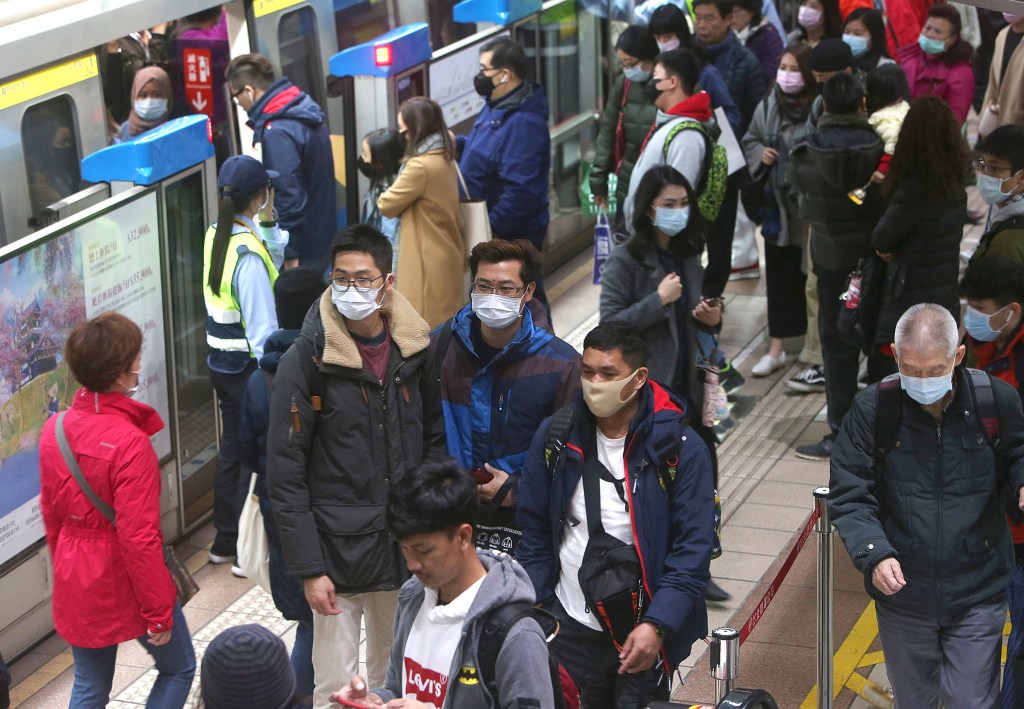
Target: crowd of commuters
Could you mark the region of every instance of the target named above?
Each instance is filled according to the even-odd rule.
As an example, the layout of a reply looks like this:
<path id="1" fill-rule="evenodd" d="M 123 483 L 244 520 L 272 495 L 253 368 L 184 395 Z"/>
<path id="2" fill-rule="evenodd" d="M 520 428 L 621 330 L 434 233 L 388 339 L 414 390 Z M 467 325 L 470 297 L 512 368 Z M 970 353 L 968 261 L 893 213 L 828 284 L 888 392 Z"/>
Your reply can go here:
<path id="1" fill-rule="evenodd" d="M 405 696 L 404 707 L 560 706 L 571 682 L 586 709 L 641 707 L 668 696 L 673 670 L 707 632 L 707 602 L 729 598 L 709 575 L 716 533 L 717 446 L 728 427 L 728 398 L 745 382 L 718 347 L 728 280 L 760 276 L 760 264 L 738 264 L 734 255 L 757 223 L 763 242 L 769 345 L 749 373 L 761 378 L 788 367 L 786 340 L 804 335 L 803 369 L 786 383 L 799 392 L 824 391 L 829 434 L 795 454 L 831 463 L 834 520 L 876 606 L 897 706 L 994 706 L 999 692 L 998 641 L 1009 596 L 1013 627 L 1003 693 L 1024 689 L 1024 520 L 1021 516 L 1024 356 L 1024 17 L 1005 14 L 980 73 L 958 9 L 942 2 L 691 0 L 664 4 L 616 36 L 617 68 L 600 121 L 590 182 L 597 203 L 608 204 L 608 175 L 617 174 L 617 240 L 603 271 L 598 324 L 584 339 L 582 355 L 554 334 L 542 276 L 552 166 L 548 103 L 522 46 L 506 37 L 482 45 L 473 88 L 485 101 L 468 135 L 453 135 L 437 102 L 420 96 L 399 105 L 393 125 L 363 137 L 356 166 L 370 181 L 358 221 L 338 232 L 333 156 L 324 110 L 257 53 L 238 56 L 222 67 L 227 93 L 248 116 L 262 160 L 239 155 L 220 160 L 217 221 L 205 235 L 203 282 L 210 376 L 221 410 L 211 563 L 236 561 L 241 504 L 252 471 L 268 537 L 271 593 L 279 611 L 299 625 L 290 658 L 282 641 L 258 625 L 231 628 L 211 643 L 202 662 L 202 706 L 328 707 L 334 699 L 380 706 Z M 143 333 L 121 315 L 102 315 L 74 328 L 63 355 L 81 388 L 67 414 L 48 420 L 40 444 L 43 516 L 55 564 L 53 622 L 75 658 L 74 708 L 106 705 L 119 642 L 136 638 L 155 659 L 154 706 L 183 706 L 196 667 L 191 639 L 161 555 L 158 463 L 148 437 L 164 425 L 154 410 L 130 399 L 138 387 Z M 167 39 L 226 42 L 221 8 L 108 47 L 106 81 L 119 81 L 128 100 L 110 105 L 118 140 L 130 140 L 180 113 Z M 969 181 L 990 207 L 988 227 L 974 255 L 960 253 Z M 460 199 L 485 201 L 493 239 L 466 251 Z M 607 579 L 629 573 L 636 604 L 624 619 L 615 614 Z M 852 272 L 865 284 L 856 337 L 843 325 Z M 985 127 L 973 165 L 964 127 L 973 106 Z M 735 137 L 746 163 L 730 171 L 723 132 Z M 978 426 L 994 401 L 999 435 Z M 959 338 L 960 298 L 967 298 L 966 340 Z M 893 431 L 893 445 L 882 447 L 881 421 Z M 357 671 L 364 628 L 366 677 Z M 941 458 L 919 455 L 934 446 L 937 426 Z"/>

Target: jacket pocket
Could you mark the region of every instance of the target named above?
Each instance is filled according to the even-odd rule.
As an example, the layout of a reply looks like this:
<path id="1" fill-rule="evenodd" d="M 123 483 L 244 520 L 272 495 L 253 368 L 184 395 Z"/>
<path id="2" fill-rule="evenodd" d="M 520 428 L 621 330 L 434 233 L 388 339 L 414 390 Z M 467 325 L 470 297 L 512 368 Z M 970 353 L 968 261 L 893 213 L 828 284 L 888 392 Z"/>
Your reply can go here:
<path id="1" fill-rule="evenodd" d="M 397 586 L 401 581 L 396 546 L 384 526 L 384 505 L 343 506 L 339 505 L 315 505 L 313 511 L 328 575 L 340 589 L 356 591 L 387 585 Z"/>

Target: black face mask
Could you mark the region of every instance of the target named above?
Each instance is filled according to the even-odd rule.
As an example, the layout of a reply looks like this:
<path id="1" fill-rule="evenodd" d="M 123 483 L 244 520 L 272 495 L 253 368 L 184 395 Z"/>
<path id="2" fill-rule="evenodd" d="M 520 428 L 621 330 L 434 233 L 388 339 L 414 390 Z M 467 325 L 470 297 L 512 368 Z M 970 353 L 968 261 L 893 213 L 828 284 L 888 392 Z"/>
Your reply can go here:
<path id="1" fill-rule="evenodd" d="M 657 84 L 661 83 L 653 78 L 645 84 L 644 89 L 646 95 L 649 101 L 653 104 L 664 91 L 657 88 Z"/>
<path id="2" fill-rule="evenodd" d="M 490 77 L 487 77 L 482 71 L 474 77 L 474 88 L 477 93 L 486 99 L 489 99 L 493 93 L 495 87 Z"/>

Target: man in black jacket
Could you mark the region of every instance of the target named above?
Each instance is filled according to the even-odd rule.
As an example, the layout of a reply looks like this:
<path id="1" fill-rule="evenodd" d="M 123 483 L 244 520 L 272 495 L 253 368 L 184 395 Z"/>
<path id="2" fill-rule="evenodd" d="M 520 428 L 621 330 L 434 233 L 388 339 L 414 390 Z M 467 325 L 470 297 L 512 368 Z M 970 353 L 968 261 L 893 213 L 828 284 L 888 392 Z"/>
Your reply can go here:
<path id="1" fill-rule="evenodd" d="M 379 231 L 363 224 L 342 230 L 331 245 L 332 284 L 308 312 L 300 335 L 280 360 L 270 404 L 267 464 L 269 491 L 288 570 L 303 582 L 306 599 L 313 610 L 313 656 L 316 708 L 326 709 L 330 692 L 345 684 L 358 670 L 360 619 L 366 612 L 368 678 L 372 686 L 382 686 L 389 655 L 398 590 L 408 575 L 398 547 L 384 526 L 384 510 L 389 488 L 425 459 L 444 455 L 445 445 L 439 388 L 431 366 L 428 325 L 394 288 L 391 245 Z"/>
<path id="2" fill-rule="evenodd" d="M 953 707 L 998 707 L 1001 632 L 1006 619 L 1007 593 L 1015 554 L 1003 511 L 1004 493 L 1024 510 L 1024 412 L 1015 389 L 996 378 L 984 393 L 993 398 L 998 416 L 998 434 L 990 445 L 976 401 L 983 401 L 969 371 L 958 369 L 964 355 L 955 320 L 945 307 L 927 303 L 912 306 L 897 323 L 894 346 L 900 372 L 861 392 L 844 422 L 831 457 L 830 512 L 855 566 L 865 575 L 865 588 L 875 600 L 879 632 L 897 708 L 940 706 Z M 897 422 L 890 441 L 880 442 L 878 432 L 891 426 L 878 420 L 883 410 Z"/>
<path id="3" fill-rule="evenodd" d="M 800 194 L 799 217 L 810 223 L 810 254 L 813 271 L 816 276 L 819 305 L 818 324 L 825 370 L 829 433 L 821 442 L 797 447 L 797 457 L 813 460 L 828 460 L 834 440 L 857 392 L 859 345 L 842 337 L 838 328 L 838 315 L 847 277 L 861 258 L 869 253 L 872 232 L 885 206 L 873 185 L 861 205 L 848 198 L 848 193 L 867 184 L 883 153 L 883 143 L 868 123 L 864 111 L 864 89 L 856 77 L 840 72 L 826 82 L 822 91 L 826 113 L 819 122 L 819 130 L 794 147 L 792 153 L 793 182 Z"/>

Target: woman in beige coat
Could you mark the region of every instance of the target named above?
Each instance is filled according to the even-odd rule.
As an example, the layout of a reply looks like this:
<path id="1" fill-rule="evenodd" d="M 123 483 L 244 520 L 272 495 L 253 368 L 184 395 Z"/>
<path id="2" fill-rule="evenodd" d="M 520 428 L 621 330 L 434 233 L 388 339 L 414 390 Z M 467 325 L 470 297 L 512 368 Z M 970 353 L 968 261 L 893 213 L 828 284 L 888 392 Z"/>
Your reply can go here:
<path id="1" fill-rule="evenodd" d="M 378 206 L 383 217 L 400 217 L 399 257 L 396 286 L 433 329 L 454 315 L 465 304 L 466 294 L 464 286 L 465 257 L 460 220 L 460 207 L 454 147 L 440 107 L 430 99 L 419 97 L 405 102 L 399 109 L 398 127 L 408 140 L 404 163 L 394 183 L 378 198 Z"/>
<path id="2" fill-rule="evenodd" d="M 983 104 L 996 114 L 997 126 L 1010 124 L 1024 126 L 1024 40 L 1021 36 L 1024 32 L 1024 16 L 1004 14 L 1004 18 L 1011 23 L 1001 31 L 997 37 L 990 71 L 989 80 Z M 1011 42 L 1011 32 L 1015 41 Z"/>

